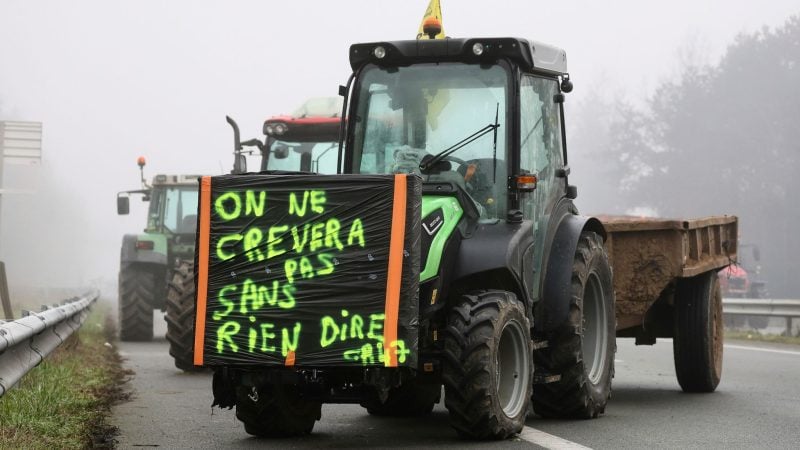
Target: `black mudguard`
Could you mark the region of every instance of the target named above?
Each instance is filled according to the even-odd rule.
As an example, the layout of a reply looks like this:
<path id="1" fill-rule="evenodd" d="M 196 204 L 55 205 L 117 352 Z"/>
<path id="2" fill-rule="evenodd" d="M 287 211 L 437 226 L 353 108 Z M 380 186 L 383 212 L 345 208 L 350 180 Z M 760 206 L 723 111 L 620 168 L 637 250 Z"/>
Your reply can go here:
<path id="1" fill-rule="evenodd" d="M 492 224 L 482 223 L 475 229 L 470 238 L 466 238 L 461 241 L 459 253 L 454 272 L 454 280 L 460 280 L 471 279 L 489 273 L 507 273 L 513 281 L 513 290 L 521 300 L 530 305 L 528 293 L 523 285 L 523 258 L 533 244 L 533 221 L 524 220 L 518 223 L 508 223 L 502 220 Z M 496 288 L 500 286 L 490 286 Z"/>
<path id="2" fill-rule="evenodd" d="M 602 224 L 597 218 L 569 214 L 565 214 L 559 224 L 551 244 L 546 266 L 545 277 L 541 299 L 537 304 L 534 314 L 534 330 L 538 333 L 548 333 L 563 323 L 567 318 L 571 297 L 571 281 L 574 258 L 580 236 L 584 230 L 595 231 L 605 240 L 606 234 Z"/>
<path id="3" fill-rule="evenodd" d="M 138 235 L 134 234 L 126 234 L 123 238 L 120 257 L 120 260 L 123 265 L 127 263 L 141 263 L 159 265 L 166 267 L 167 265 L 167 257 L 166 255 L 149 250 L 136 250 L 136 243 L 138 239 Z"/>

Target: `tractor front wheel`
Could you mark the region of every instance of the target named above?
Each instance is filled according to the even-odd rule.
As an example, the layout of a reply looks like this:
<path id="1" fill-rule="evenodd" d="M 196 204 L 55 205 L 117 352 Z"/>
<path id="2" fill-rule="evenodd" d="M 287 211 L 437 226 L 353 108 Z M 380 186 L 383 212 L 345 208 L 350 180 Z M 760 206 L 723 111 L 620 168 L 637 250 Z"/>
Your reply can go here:
<path id="1" fill-rule="evenodd" d="M 441 394 L 441 384 L 421 384 L 416 378 L 406 380 L 398 387 L 391 388 L 385 401 L 381 402 L 377 392 L 371 392 L 361 405 L 366 408 L 369 414 L 377 416 L 400 417 L 422 416 L 431 412 L 435 404 L 439 401 Z"/>
<path id="2" fill-rule="evenodd" d="M 445 391 L 445 404 L 449 412 L 450 424 L 462 436 L 480 439 L 504 439 L 521 431 L 525 422 L 530 397 L 533 365 L 531 353 L 530 324 L 522 304 L 513 293 L 502 291 L 485 291 L 463 296 L 452 308 L 447 319 L 443 372 Z"/>
<path id="3" fill-rule="evenodd" d="M 277 385 L 269 384 L 259 388 L 243 386 L 236 387 L 236 417 L 244 424 L 245 430 L 248 434 L 261 437 L 283 437 L 309 434 L 321 416 L 321 403 L 304 399 L 295 385 Z"/>

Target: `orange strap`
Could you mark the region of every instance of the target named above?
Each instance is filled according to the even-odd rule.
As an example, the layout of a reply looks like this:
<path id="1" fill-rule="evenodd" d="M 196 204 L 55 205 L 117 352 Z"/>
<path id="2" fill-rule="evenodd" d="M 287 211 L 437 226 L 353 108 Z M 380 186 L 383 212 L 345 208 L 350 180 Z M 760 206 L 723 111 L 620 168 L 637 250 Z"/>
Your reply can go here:
<path id="1" fill-rule="evenodd" d="M 398 330 L 398 323 L 400 292 L 402 273 L 407 201 L 407 176 L 403 174 L 396 174 L 394 181 L 394 188 L 391 232 L 389 253 L 388 276 L 386 291 L 384 330 L 384 358 L 386 367 L 397 367 L 397 355 L 392 351 L 396 346 Z"/>
<path id="2" fill-rule="evenodd" d="M 465 182 L 469 182 L 476 172 L 477 166 L 476 164 L 469 164 L 467 167 L 464 177 Z"/>
<path id="3" fill-rule="evenodd" d="M 208 287 L 209 259 L 210 224 L 211 196 L 211 177 L 205 176 L 201 178 L 199 210 L 199 220 L 198 257 L 195 330 L 194 341 L 194 365 L 201 366 L 204 362 L 204 345 Z"/>
<path id="4" fill-rule="evenodd" d="M 295 364 L 296 355 L 295 351 L 294 351 L 289 350 L 287 354 L 285 360 L 285 366 L 294 366 Z"/>

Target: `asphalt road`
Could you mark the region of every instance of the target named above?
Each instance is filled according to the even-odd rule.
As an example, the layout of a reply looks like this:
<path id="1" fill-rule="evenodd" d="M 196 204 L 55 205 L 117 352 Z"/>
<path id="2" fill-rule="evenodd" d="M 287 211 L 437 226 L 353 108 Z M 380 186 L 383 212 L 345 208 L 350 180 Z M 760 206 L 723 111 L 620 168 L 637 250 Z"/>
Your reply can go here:
<path id="1" fill-rule="evenodd" d="M 353 447 L 484 447 L 569 448 L 579 445 L 594 448 L 796 448 L 800 442 L 800 347 L 747 343 L 732 341 L 726 343 L 723 379 L 716 393 L 710 394 L 685 394 L 680 391 L 674 374 L 671 341 L 662 339 L 654 347 L 637 347 L 628 339 L 619 340 L 612 399 L 605 414 L 596 420 L 572 421 L 530 419 L 522 436 L 503 442 L 475 443 L 459 439 L 447 424 L 447 413 L 442 403 L 425 419 L 393 419 L 371 417 L 359 405 L 323 405 L 322 418 L 309 437 L 273 440 L 252 438 L 246 434 L 232 411 L 211 408 L 211 378 L 209 373 L 187 374 L 174 368 L 166 341 L 161 337 L 150 343 L 120 343 L 120 351 L 135 374 L 128 385 L 133 399 L 115 407 L 112 423 L 120 429 L 119 448 L 161 447 L 172 448 L 250 448 L 271 447 L 304 448 Z"/>

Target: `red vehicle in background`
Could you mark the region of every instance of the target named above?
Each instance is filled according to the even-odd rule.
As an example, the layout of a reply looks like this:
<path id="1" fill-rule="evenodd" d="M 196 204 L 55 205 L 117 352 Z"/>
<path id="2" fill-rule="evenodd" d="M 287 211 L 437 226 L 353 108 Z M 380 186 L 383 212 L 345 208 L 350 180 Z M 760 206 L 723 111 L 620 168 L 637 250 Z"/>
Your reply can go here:
<path id="1" fill-rule="evenodd" d="M 766 282 L 761 279 L 760 274 L 761 270 L 760 263 L 760 251 L 757 245 L 750 244 L 740 244 L 738 264 L 733 264 L 719 271 L 720 286 L 723 297 L 732 298 L 746 298 L 759 299 L 768 297 Z M 728 327 L 741 328 L 747 323 L 750 328 L 762 328 L 766 326 L 769 318 L 761 316 L 729 316 L 725 318 L 725 322 Z"/>

